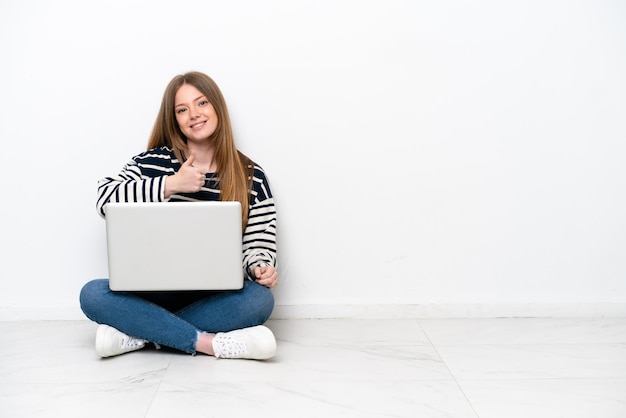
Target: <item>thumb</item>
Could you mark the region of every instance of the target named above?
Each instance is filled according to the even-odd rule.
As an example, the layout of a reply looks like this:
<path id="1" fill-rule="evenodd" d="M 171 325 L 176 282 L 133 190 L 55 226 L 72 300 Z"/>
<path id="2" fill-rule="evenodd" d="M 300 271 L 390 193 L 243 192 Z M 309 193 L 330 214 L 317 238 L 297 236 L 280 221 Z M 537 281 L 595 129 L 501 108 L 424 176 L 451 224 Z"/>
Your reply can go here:
<path id="1" fill-rule="evenodd" d="M 192 152 L 188 159 L 184 162 L 183 166 L 186 166 L 191 167 L 193 164 L 195 160 L 195 153 Z"/>

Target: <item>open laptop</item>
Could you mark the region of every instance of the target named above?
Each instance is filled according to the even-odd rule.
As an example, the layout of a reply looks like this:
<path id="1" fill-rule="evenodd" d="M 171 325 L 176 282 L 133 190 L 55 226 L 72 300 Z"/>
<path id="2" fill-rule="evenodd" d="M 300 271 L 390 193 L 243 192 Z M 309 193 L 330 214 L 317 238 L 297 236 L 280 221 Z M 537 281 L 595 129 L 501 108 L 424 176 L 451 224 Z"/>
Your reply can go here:
<path id="1" fill-rule="evenodd" d="M 168 291 L 191 290 L 226 290 L 241 289 L 243 284 L 241 206 L 239 202 L 217 202 L 108 203 L 105 207 L 106 230 L 110 289 L 116 291 Z"/>

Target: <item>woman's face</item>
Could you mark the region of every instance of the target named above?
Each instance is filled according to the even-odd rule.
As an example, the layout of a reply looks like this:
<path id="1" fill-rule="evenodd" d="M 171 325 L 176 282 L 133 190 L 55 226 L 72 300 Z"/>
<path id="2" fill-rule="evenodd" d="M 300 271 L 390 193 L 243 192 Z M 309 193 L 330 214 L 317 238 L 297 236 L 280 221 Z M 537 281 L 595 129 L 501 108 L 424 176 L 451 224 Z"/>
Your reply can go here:
<path id="1" fill-rule="evenodd" d="M 178 124 L 182 132 L 188 140 L 195 141 L 205 141 L 215 132 L 218 122 L 218 118 L 213 106 L 203 94 L 195 87 L 189 84 L 183 84 L 176 93 L 175 98 L 175 113 Z"/>

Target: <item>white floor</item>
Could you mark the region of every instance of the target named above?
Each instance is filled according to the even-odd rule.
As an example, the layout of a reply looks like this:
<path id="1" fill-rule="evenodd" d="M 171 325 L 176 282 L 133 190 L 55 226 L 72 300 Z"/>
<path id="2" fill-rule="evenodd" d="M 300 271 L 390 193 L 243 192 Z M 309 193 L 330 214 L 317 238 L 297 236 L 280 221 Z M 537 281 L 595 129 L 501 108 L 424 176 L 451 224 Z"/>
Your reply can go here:
<path id="1" fill-rule="evenodd" d="M 269 322 L 279 341 L 278 354 L 272 361 L 220 360 L 205 356 L 194 357 L 167 351 L 146 350 L 104 360 L 96 357 L 92 348 L 96 326 L 88 321 L 58 322 L 0 322 L 0 417 L 192 417 L 376 417 L 531 418 L 582 417 L 597 418 L 626 417 L 626 318 L 603 319 L 315 320 L 275 320 Z"/>

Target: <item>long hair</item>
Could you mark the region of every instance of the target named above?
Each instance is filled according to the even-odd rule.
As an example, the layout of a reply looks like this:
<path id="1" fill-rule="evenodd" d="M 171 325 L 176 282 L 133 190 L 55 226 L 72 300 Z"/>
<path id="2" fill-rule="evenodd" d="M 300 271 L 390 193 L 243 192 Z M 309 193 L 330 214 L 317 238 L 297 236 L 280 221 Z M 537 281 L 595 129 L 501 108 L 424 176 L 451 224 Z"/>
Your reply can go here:
<path id="1" fill-rule="evenodd" d="M 220 190 L 220 201 L 240 201 L 242 208 L 242 225 L 244 230 L 247 223 L 249 203 L 249 190 L 252 184 L 253 164 L 249 158 L 237 150 L 234 139 L 230 120 L 225 100 L 217 84 L 208 76 L 199 72 L 189 72 L 174 77 L 166 87 L 161 104 L 147 147 L 149 149 L 165 146 L 171 149 L 181 165 L 188 157 L 187 140 L 183 134 L 177 122 L 175 112 L 175 95 L 179 88 L 184 84 L 192 85 L 205 95 L 214 108 L 218 118 L 218 123 L 215 131 L 209 140 L 213 141 L 215 149 L 214 158 L 216 164 L 218 183 Z"/>

